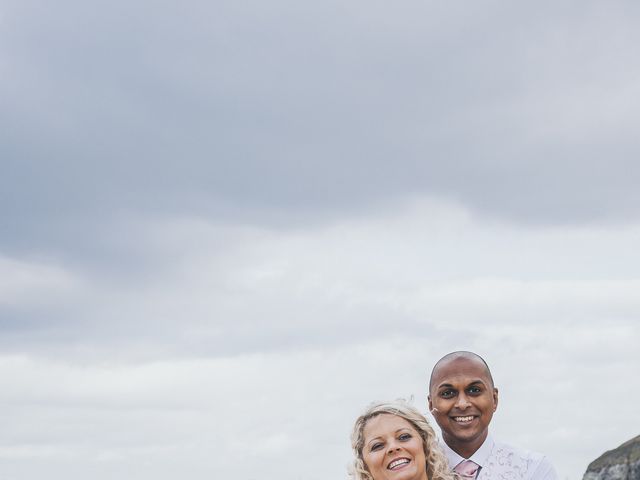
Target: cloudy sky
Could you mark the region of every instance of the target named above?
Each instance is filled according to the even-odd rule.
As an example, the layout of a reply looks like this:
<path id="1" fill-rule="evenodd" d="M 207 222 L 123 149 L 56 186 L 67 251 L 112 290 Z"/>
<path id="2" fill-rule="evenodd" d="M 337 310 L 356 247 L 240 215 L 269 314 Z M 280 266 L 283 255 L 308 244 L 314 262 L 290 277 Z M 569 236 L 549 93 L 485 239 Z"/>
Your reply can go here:
<path id="1" fill-rule="evenodd" d="M 0 12 L 0 480 L 166 479 L 346 480 L 350 429 L 355 418 L 370 401 L 409 397 L 425 413 L 428 375 L 435 360 L 451 350 L 470 349 L 482 354 L 492 366 L 502 399 L 492 427 L 496 437 L 552 456 L 562 480 L 579 480 L 591 460 L 639 433 L 640 299 L 640 142 L 640 4 L 634 1 L 442 2 L 429 1 L 293 1 L 2 0 Z"/>

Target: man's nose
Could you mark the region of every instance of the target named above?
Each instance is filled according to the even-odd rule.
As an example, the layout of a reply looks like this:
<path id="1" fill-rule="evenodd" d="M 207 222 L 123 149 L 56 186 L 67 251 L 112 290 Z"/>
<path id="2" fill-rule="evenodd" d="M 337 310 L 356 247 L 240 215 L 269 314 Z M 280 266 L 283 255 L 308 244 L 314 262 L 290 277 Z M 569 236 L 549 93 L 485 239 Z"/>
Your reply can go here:
<path id="1" fill-rule="evenodd" d="M 462 392 L 458 395 L 457 400 L 455 406 L 458 408 L 462 409 L 467 408 L 470 404 L 469 400 L 467 396 L 464 392 Z"/>

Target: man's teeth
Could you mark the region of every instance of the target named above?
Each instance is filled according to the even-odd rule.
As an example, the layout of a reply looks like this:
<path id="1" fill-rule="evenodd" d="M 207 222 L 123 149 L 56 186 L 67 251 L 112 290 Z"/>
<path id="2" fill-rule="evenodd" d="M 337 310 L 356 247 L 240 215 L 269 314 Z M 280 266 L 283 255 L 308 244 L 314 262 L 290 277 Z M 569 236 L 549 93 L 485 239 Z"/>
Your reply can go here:
<path id="1" fill-rule="evenodd" d="M 405 458 L 401 459 L 398 459 L 394 461 L 389 464 L 388 469 L 393 469 L 398 466 L 401 465 L 409 463 L 410 460 Z"/>
<path id="2" fill-rule="evenodd" d="M 472 416 L 466 416 L 462 417 L 454 417 L 454 419 L 456 422 L 463 423 L 472 421 L 474 417 Z"/>

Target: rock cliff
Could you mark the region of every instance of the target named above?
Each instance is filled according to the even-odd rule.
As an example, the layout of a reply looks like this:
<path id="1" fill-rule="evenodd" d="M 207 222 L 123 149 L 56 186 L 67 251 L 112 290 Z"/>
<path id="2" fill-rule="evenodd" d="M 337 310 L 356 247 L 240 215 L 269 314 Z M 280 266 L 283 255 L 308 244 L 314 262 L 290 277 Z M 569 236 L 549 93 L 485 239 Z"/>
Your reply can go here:
<path id="1" fill-rule="evenodd" d="M 640 435 L 624 443 L 614 450 L 608 451 L 592 462 L 588 467 L 586 472 L 583 477 L 583 480 L 640 480 Z"/>

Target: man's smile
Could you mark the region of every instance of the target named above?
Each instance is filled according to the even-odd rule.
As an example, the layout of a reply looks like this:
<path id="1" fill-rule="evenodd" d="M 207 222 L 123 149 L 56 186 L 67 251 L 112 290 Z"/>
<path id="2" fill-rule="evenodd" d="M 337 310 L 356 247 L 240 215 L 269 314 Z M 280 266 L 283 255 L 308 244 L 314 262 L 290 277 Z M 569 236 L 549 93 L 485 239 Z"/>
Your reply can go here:
<path id="1" fill-rule="evenodd" d="M 470 415 L 468 416 L 455 416 L 451 418 L 457 423 L 462 424 L 470 423 L 475 418 L 477 417 Z"/>

